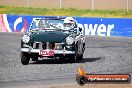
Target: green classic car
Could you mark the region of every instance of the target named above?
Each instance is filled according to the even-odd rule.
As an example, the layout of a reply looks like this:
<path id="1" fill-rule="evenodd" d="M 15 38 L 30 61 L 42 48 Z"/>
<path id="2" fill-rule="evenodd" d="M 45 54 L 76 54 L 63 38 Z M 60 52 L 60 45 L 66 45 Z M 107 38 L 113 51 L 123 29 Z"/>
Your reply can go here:
<path id="1" fill-rule="evenodd" d="M 82 32 L 82 28 L 78 27 L 78 23 L 77 22 L 71 23 L 73 24 L 71 28 L 72 29 L 67 30 L 65 27 L 65 26 L 67 27 L 71 24 L 66 24 L 64 23 L 65 19 L 63 18 L 34 18 L 31 24 L 29 31 L 28 31 L 22 36 L 21 41 L 21 51 L 20 49 L 21 62 L 24 66 L 25 65 L 29 64 L 30 59 L 33 61 L 37 61 L 39 57 L 43 57 L 52 58 L 57 59 L 55 58 L 63 59 L 67 59 L 71 61 L 71 62 L 75 62 L 77 60 L 81 60 L 83 57 L 83 53 L 85 49 L 85 39 L 81 32 Z"/>

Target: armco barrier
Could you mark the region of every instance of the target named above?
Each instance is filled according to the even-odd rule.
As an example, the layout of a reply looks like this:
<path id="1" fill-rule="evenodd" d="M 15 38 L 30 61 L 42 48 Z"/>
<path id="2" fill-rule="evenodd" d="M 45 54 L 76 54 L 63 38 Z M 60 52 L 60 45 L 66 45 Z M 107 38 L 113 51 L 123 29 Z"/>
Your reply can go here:
<path id="1" fill-rule="evenodd" d="M 83 34 L 86 35 L 90 35 L 107 36 L 125 36 L 132 37 L 132 18 L 98 18 L 82 17 L 73 17 L 79 24 L 80 22 L 80 26 L 82 26 L 83 30 Z M 50 16 L 35 16 L 19 15 L 14 15 L 0 14 L 0 32 L 23 32 L 28 31 L 33 18 L 39 18 L 52 17 Z"/>

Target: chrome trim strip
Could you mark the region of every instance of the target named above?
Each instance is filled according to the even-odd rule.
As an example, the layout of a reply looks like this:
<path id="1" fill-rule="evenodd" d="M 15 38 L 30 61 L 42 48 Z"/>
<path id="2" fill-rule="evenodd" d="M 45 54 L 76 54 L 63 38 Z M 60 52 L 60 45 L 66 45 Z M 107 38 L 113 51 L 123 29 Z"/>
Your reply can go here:
<path id="1" fill-rule="evenodd" d="M 75 51 L 71 51 L 63 50 L 53 50 L 54 52 L 54 54 L 64 54 L 62 55 L 71 54 L 75 54 Z M 24 52 L 37 53 L 41 52 L 40 51 L 40 49 L 33 49 L 25 48 L 21 48 L 21 50 L 19 51 Z"/>

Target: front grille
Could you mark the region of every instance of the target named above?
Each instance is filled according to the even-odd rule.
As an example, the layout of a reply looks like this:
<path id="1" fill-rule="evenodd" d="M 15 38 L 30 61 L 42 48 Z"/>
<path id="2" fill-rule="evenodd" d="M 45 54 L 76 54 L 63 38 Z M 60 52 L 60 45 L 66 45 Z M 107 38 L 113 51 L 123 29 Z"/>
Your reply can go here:
<path id="1" fill-rule="evenodd" d="M 64 48 L 64 44 L 62 43 L 55 43 L 43 42 L 44 43 L 40 42 L 35 42 L 32 44 L 32 48 L 35 49 L 63 49 Z"/>

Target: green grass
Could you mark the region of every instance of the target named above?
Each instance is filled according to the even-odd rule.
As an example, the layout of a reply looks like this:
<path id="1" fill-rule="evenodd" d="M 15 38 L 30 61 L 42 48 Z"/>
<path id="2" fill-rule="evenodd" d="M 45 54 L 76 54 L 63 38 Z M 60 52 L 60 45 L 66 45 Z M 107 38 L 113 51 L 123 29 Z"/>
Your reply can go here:
<path id="1" fill-rule="evenodd" d="M 38 15 L 42 16 L 40 15 L 49 16 L 74 16 L 89 17 L 112 17 L 116 18 L 120 17 L 127 18 L 132 18 L 132 10 L 129 10 L 128 12 L 125 10 L 87 10 L 81 9 L 65 8 L 59 9 L 55 8 L 57 9 L 40 8 L 35 8 L 21 7 L 5 6 L 0 6 L 0 14 L 11 14 L 26 15 Z"/>

